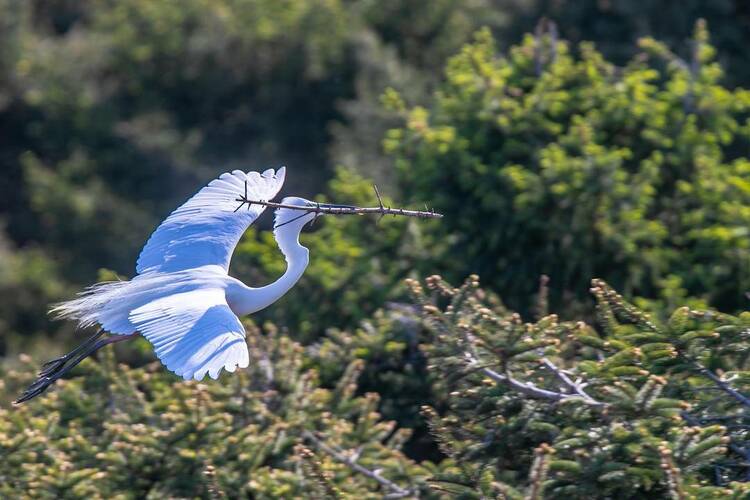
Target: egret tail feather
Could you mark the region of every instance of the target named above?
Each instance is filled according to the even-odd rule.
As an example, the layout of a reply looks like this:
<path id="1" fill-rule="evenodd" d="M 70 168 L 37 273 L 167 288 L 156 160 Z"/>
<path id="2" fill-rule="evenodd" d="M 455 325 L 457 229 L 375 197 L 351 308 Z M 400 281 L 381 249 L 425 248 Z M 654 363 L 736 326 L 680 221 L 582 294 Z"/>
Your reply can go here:
<path id="1" fill-rule="evenodd" d="M 54 304 L 49 312 L 55 319 L 68 319 L 76 321 L 82 329 L 93 326 L 101 322 L 100 316 L 103 310 L 116 299 L 121 297 L 124 290 L 128 287 L 131 282 L 127 281 L 112 281 L 98 283 L 87 288 L 82 292 L 75 299 Z"/>

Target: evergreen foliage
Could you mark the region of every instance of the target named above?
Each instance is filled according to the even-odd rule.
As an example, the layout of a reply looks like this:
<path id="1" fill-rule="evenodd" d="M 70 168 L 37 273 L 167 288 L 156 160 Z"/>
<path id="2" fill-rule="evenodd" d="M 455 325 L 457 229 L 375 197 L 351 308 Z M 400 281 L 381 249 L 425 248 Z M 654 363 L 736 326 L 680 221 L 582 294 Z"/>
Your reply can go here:
<path id="1" fill-rule="evenodd" d="M 32 404 L 14 409 L 0 408 L 0 497 L 15 498 L 301 498 L 320 492 L 320 498 L 382 498 L 384 494 L 416 495 L 428 472 L 405 457 L 399 450 L 409 435 L 408 429 L 394 429 L 394 423 L 382 420 L 377 411 L 379 397 L 373 393 L 356 395 L 357 380 L 364 365 L 353 359 L 332 389 L 321 388 L 315 371 L 306 368 L 303 348 L 271 329 L 263 335 L 249 324 L 252 359 L 251 368 L 223 378 L 222 383 L 182 383 L 156 363 L 137 370 L 116 364 L 110 353 L 99 363 L 85 362 L 82 377 L 66 381 Z M 28 368 L 5 375 L 5 391 L 17 390 L 32 372 Z M 368 473 L 353 470 L 354 463 Z"/>
<path id="2" fill-rule="evenodd" d="M 746 354 L 750 317 L 746 312 L 738 317 L 680 307 L 664 325 L 630 304 L 601 280 L 593 280 L 592 291 L 597 301 L 600 329 L 581 322 L 560 322 L 555 314 L 544 314 L 535 322 L 526 322 L 491 299 L 478 287 L 477 276 L 470 277 L 460 288 L 453 288 L 437 276 L 427 278 L 427 292 L 416 282 L 409 282 L 431 335 L 425 347 L 434 379 L 449 397 L 447 408 L 440 412 L 428 406 L 424 408 L 431 430 L 448 458 L 431 482 L 436 488 L 462 498 L 748 498 L 746 412 L 749 409 Z"/>
<path id="3" fill-rule="evenodd" d="M 456 289 L 435 275 L 422 284 L 407 280 L 413 302 L 379 312 L 354 332 L 333 331 L 322 341 L 304 349 L 269 324 L 262 333 L 250 325 L 251 368 L 210 383 L 181 382 L 154 363 L 135 370 L 115 363 L 110 351 L 99 363 L 85 362 L 78 377 L 60 383 L 49 394 L 23 407 L 0 410 L 0 471 L 3 496 L 77 498 L 84 495 L 137 497 L 176 496 L 280 498 L 316 497 L 413 498 L 611 498 L 742 499 L 750 495 L 748 478 L 750 383 L 747 354 L 750 313 L 735 316 L 681 307 L 662 323 L 631 304 L 600 279 L 591 283 L 599 322 L 592 326 L 580 321 L 562 321 L 545 310 L 546 280 L 541 288 L 537 321 L 526 322 L 479 285 L 475 275 Z M 416 429 L 423 455 L 428 436 L 441 450 L 419 464 L 404 454 L 412 429 Z M 25 359 L 23 370 L 5 373 L 3 391 L 16 392 L 32 375 Z M 430 432 L 423 434 L 420 410 Z M 370 386 L 380 389 L 382 396 L 368 391 Z"/>
<path id="4" fill-rule="evenodd" d="M 385 145 L 394 153 L 406 192 L 418 200 L 430 199 L 438 210 L 452 215 L 435 228 L 436 236 L 452 244 L 436 260 L 450 277 L 477 271 L 515 306 L 527 311 L 532 290 L 530 277 L 547 273 L 559 288 L 550 300 L 570 314 L 585 294 L 583 276 L 603 275 L 629 295 L 663 299 L 672 305 L 686 296 L 699 297 L 727 311 L 743 307 L 743 294 L 750 286 L 750 256 L 747 233 L 750 198 L 747 183 L 750 167 L 746 155 L 750 142 L 750 93 L 742 88 L 731 90 L 720 84 L 722 74 L 703 23 L 697 24 L 689 60 L 681 59 L 662 44 L 649 38 L 641 41 L 642 52 L 622 69 L 606 61 L 590 43 L 572 47 L 557 39 L 552 25 L 544 32 L 526 36 L 522 44 L 500 54 L 486 29 L 446 65 L 446 80 L 428 107 L 407 108 L 396 93 L 386 96 L 390 105 L 404 115 L 405 126 L 389 131 Z"/>

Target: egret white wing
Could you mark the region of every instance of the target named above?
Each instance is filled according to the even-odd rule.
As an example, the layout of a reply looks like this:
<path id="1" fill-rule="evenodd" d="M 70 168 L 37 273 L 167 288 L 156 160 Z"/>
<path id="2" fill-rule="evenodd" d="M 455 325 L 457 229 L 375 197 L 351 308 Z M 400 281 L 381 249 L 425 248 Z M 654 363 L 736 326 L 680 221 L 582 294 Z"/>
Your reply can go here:
<path id="1" fill-rule="evenodd" d="M 179 293 L 159 298 L 130 312 L 129 319 L 137 329 L 153 346 L 155 353 L 167 368 L 185 379 L 201 380 L 207 373 L 213 380 L 217 378 L 222 368 L 233 373 L 237 367 L 244 368 L 249 365 L 249 356 L 245 338 L 245 329 L 226 303 L 224 291 L 218 288 L 205 288 Z"/>
<path id="2" fill-rule="evenodd" d="M 140 274 L 151 272 L 173 272 L 208 265 L 219 265 L 227 272 L 234 249 L 242 235 L 266 207 L 258 205 L 244 206 L 235 212 L 239 204 L 237 197 L 245 192 L 245 182 L 247 182 L 247 198 L 268 201 L 275 197 L 283 185 L 286 170 L 283 166 L 275 172 L 271 168 L 260 174 L 254 171 L 246 172 L 238 170 L 225 173 L 210 183 L 168 216 L 151 236 L 142 250 L 137 262 L 136 272 Z"/>

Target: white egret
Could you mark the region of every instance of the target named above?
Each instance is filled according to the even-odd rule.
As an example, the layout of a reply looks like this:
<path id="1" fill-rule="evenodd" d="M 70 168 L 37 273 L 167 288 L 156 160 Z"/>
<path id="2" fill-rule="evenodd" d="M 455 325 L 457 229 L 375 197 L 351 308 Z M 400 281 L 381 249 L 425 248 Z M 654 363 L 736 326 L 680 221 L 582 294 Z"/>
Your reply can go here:
<path id="1" fill-rule="evenodd" d="M 309 251 L 298 242 L 302 228 L 321 214 L 373 213 L 433 217 L 439 214 L 386 208 L 361 208 L 342 205 L 320 204 L 296 197 L 285 197 L 280 204 L 270 202 L 282 187 L 286 171 L 283 166 L 275 172 L 271 168 L 262 173 L 236 170 L 212 181 L 165 219 L 147 241 L 137 261 L 136 275 L 132 280 L 99 283 L 85 290 L 76 299 L 58 304 L 51 310 L 57 317 L 76 320 L 82 328 L 99 325 L 99 331 L 70 353 L 45 363 L 36 382 L 31 384 L 15 403 L 20 404 L 40 394 L 64 374 L 101 347 L 141 335 L 151 343 L 156 355 L 167 368 L 185 379 L 201 380 L 207 374 L 216 380 L 222 368 L 230 372 L 250 364 L 244 328 L 239 318 L 268 307 L 290 290 L 303 274 L 309 262 Z M 231 256 L 242 235 L 267 206 L 275 206 L 274 235 L 287 264 L 286 272 L 276 281 L 263 287 L 253 288 L 228 275 Z"/>

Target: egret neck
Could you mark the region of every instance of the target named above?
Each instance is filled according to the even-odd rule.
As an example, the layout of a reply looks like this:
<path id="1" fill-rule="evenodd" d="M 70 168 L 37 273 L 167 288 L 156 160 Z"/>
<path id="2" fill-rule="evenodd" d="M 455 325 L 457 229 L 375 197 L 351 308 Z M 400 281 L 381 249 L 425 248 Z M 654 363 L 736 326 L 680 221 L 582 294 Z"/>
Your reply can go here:
<path id="1" fill-rule="evenodd" d="M 304 221 L 299 221 L 302 223 L 285 225 L 274 229 L 275 238 L 281 251 L 285 258 L 287 265 L 285 273 L 276 281 L 268 285 L 258 288 L 244 288 L 240 293 L 228 295 L 227 298 L 231 308 L 240 317 L 262 310 L 275 302 L 294 286 L 303 274 L 309 262 L 309 250 L 299 243 L 299 235 L 304 225 Z"/>

